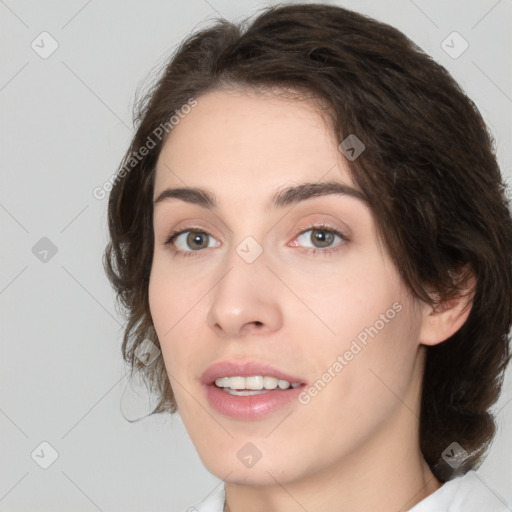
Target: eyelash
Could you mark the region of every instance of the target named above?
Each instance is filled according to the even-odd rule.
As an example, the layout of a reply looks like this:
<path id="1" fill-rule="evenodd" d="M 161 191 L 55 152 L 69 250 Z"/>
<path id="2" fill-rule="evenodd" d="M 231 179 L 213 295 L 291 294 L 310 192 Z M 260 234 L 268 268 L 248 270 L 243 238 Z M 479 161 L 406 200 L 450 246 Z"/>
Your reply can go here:
<path id="1" fill-rule="evenodd" d="M 327 224 L 321 224 L 311 226 L 297 233 L 294 237 L 295 238 L 309 231 L 313 230 L 324 231 L 339 236 L 343 242 L 349 242 L 349 238 L 334 227 Z M 172 231 L 163 244 L 166 246 L 171 246 L 176 238 L 183 233 L 191 232 L 195 232 L 211 236 L 208 232 L 200 228 L 193 227 L 189 227 L 184 229 Z M 318 248 L 300 248 L 307 254 L 317 254 L 328 255 L 329 253 L 333 253 L 339 250 L 338 246 L 335 248 L 328 248 L 324 249 Z M 173 251 L 175 255 L 185 257 L 193 256 L 194 257 L 199 256 L 203 253 L 203 249 L 188 251 L 182 251 L 174 248 Z"/>

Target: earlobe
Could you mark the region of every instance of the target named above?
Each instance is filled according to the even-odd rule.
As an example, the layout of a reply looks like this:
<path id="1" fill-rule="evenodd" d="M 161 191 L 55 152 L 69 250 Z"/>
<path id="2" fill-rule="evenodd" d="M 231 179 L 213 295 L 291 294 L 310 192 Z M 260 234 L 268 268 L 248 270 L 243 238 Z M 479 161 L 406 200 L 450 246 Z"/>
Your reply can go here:
<path id="1" fill-rule="evenodd" d="M 430 346 L 438 344 L 446 340 L 458 331 L 466 321 L 471 311 L 473 298 L 476 285 L 476 279 L 472 273 L 465 280 L 461 287 L 460 294 L 445 301 L 441 301 L 434 306 L 425 303 L 423 304 L 422 323 L 419 336 L 419 343 Z"/>

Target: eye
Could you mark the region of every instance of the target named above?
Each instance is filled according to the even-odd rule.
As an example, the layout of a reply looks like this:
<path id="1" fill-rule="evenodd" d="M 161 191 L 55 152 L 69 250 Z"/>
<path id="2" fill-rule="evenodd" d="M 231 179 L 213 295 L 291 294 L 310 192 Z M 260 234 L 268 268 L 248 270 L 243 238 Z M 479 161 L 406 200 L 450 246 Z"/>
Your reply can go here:
<path id="1" fill-rule="evenodd" d="M 170 234 L 164 244 L 167 245 L 173 245 L 176 249 L 174 250 L 175 254 L 180 255 L 187 256 L 191 255 L 195 256 L 194 252 L 198 253 L 203 249 L 220 245 L 218 242 L 212 245 L 208 243 L 209 239 L 216 240 L 208 233 L 202 230 L 188 229 L 186 230 L 176 231 Z M 190 247 L 193 250 L 189 250 Z"/>
<path id="2" fill-rule="evenodd" d="M 315 225 L 300 233 L 296 238 L 301 244 L 311 242 L 313 247 L 306 247 L 304 252 L 309 253 L 328 253 L 337 251 L 340 245 L 344 245 L 340 242 L 337 246 L 331 247 L 337 237 L 342 242 L 347 242 L 348 238 L 337 229 L 331 226 L 323 225 Z M 295 246 L 299 245 L 296 241 L 290 245 Z"/>
<path id="3" fill-rule="evenodd" d="M 339 246 L 350 240 L 346 236 L 335 227 L 326 225 L 314 225 L 298 234 L 289 246 L 302 248 L 303 252 L 308 253 L 330 253 L 339 250 Z M 174 254 L 180 256 L 200 256 L 205 248 L 218 247 L 220 243 L 205 231 L 198 228 L 190 228 L 172 232 L 163 244 L 174 246 Z M 313 243 L 313 247 L 304 247 L 302 244 L 310 242 Z M 341 242 L 335 246 L 331 247 L 337 237 Z M 294 240 L 301 241 L 298 243 Z M 311 233 L 308 237 L 307 233 Z"/>

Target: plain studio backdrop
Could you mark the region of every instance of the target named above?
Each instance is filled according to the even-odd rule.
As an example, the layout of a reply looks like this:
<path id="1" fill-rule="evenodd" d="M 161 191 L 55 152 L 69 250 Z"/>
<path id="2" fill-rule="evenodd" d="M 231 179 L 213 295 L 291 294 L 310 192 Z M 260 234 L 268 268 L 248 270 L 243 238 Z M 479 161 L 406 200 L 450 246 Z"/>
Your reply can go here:
<path id="1" fill-rule="evenodd" d="M 206 497 L 220 482 L 203 468 L 178 415 L 152 417 L 133 424 L 124 419 L 145 415 L 149 407 L 141 387 L 130 387 L 121 355 L 122 322 L 100 260 L 107 240 L 106 219 L 107 198 L 97 199 L 92 193 L 114 174 L 133 133 L 131 115 L 135 90 L 166 59 L 184 36 L 219 16 L 235 21 L 268 4 L 254 1 L 198 0 L 102 1 L 98 0 L 48 1 L 0 0 L 0 52 L 1 163 L 0 218 L 3 240 L 0 276 L 1 334 L 0 438 L 1 442 L 0 509 L 7 511 L 177 511 Z M 337 3 L 395 26 L 446 67 L 478 106 L 495 137 L 499 161 L 509 182 L 511 177 L 512 77 L 511 0 L 434 1 L 430 0 L 346 0 Z M 512 373 L 510 368 L 498 406 L 498 434 L 479 473 L 512 503 Z"/>

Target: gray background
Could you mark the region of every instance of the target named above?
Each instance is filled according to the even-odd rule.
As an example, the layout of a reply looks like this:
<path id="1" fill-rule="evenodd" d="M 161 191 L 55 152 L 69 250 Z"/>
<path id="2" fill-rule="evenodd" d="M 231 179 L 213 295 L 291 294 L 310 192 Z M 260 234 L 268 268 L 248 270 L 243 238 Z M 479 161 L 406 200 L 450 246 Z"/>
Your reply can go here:
<path id="1" fill-rule="evenodd" d="M 135 89 L 167 58 L 176 44 L 192 30 L 218 15 L 234 20 L 249 14 L 266 3 L 253 1 L 193 0 L 182 2 L 157 0 L 143 1 L 28 1 L 0 0 L 0 71 L 1 147 L 0 219 L 3 239 L 0 272 L 1 337 L 0 436 L 1 441 L 0 510 L 5 511 L 177 511 L 205 497 L 219 482 L 203 468 L 178 416 L 158 417 L 131 423 L 125 419 L 144 415 L 148 407 L 142 388 L 129 386 L 120 352 L 122 319 L 116 311 L 111 290 L 100 262 L 106 241 L 106 199 L 96 200 L 91 193 L 114 173 L 132 135 L 131 112 Z M 450 1 L 398 0 L 392 2 L 361 0 L 338 2 L 401 29 L 452 73 L 480 109 L 495 137 L 501 166 L 510 181 L 512 127 L 511 0 Z M 510 370 L 497 408 L 499 432 L 479 473 L 512 503 L 512 387 Z M 469 48 L 455 60 L 442 49 L 441 42 L 455 30 L 469 43 Z M 30 46 L 34 40 L 40 52 L 51 49 L 51 39 L 40 40 L 44 30 L 60 45 L 53 54 L 44 59 Z M 51 448 L 38 446 L 46 440 L 59 454 L 48 470 L 39 466 L 51 461 Z M 58 251 L 44 256 L 49 243 L 48 238 Z"/>

